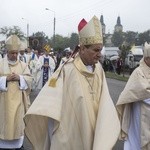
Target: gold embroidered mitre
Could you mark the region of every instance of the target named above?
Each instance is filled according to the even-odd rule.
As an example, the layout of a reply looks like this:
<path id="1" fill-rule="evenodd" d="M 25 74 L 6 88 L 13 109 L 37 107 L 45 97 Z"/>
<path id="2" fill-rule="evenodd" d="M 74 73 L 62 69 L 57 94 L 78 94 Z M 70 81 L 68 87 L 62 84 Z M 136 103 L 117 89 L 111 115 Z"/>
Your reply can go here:
<path id="1" fill-rule="evenodd" d="M 17 50 L 19 51 L 21 43 L 20 40 L 17 35 L 13 35 L 9 36 L 6 40 L 6 47 L 8 51 L 12 51 Z"/>
<path id="2" fill-rule="evenodd" d="M 25 40 L 26 41 L 21 41 L 20 51 L 24 51 L 27 47 L 27 41 Z"/>
<path id="3" fill-rule="evenodd" d="M 103 43 L 102 29 L 101 24 L 99 20 L 95 15 L 88 23 L 83 19 L 81 21 L 78 26 L 79 36 L 80 45 L 85 45 L 98 44 Z"/>
<path id="4" fill-rule="evenodd" d="M 144 48 L 144 52 L 143 56 L 146 57 L 150 57 L 150 44 L 149 44 L 146 42 L 145 41 Z"/>

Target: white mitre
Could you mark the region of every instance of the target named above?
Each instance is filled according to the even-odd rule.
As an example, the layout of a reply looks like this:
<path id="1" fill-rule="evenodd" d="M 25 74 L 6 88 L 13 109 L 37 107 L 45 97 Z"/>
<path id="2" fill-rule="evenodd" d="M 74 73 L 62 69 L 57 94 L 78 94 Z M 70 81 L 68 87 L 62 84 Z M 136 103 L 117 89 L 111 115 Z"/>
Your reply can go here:
<path id="1" fill-rule="evenodd" d="M 82 19 L 79 24 L 78 27 L 79 37 L 80 45 L 85 45 L 98 44 L 102 43 L 101 44 L 103 43 L 102 28 L 101 24 L 99 20 L 95 15 L 88 23 L 84 20 L 86 19 Z"/>
<path id="2" fill-rule="evenodd" d="M 21 51 L 25 51 L 25 50 L 27 47 L 27 41 L 25 40 L 23 41 L 21 41 L 21 45 L 19 50 Z"/>
<path id="3" fill-rule="evenodd" d="M 150 57 L 150 44 L 149 44 L 146 42 L 145 41 L 144 47 L 144 51 L 143 56 L 146 57 Z"/>
<path id="4" fill-rule="evenodd" d="M 6 43 L 6 48 L 8 51 L 12 51 L 17 50 L 19 51 L 21 42 L 20 41 L 20 40 L 17 35 L 13 35 L 9 36 L 6 40 L 5 45 Z"/>

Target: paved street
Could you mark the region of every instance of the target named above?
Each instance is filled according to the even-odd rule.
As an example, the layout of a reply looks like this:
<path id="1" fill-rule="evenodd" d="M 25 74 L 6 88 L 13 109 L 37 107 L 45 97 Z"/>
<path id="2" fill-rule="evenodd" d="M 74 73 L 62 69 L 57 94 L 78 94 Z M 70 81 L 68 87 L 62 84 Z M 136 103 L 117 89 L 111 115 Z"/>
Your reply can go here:
<path id="1" fill-rule="evenodd" d="M 109 89 L 110 94 L 113 100 L 113 101 L 115 105 L 117 101 L 120 94 L 124 88 L 126 83 L 126 82 L 116 80 L 112 79 L 107 79 L 107 81 Z M 123 142 L 122 141 L 118 141 L 115 146 L 113 150 L 123 150 Z"/>
<path id="2" fill-rule="evenodd" d="M 116 104 L 118 98 L 124 87 L 126 83 L 126 82 L 116 80 L 112 79 L 107 79 L 107 81 L 111 97 L 112 97 L 114 104 Z M 115 146 L 113 150 L 123 150 L 123 142 L 119 141 L 118 141 Z M 32 150 L 31 146 L 27 139 L 26 138 L 24 144 L 25 150 Z M 31 101 L 32 103 L 35 98 L 37 94 L 37 93 L 32 92 L 31 95 Z"/>

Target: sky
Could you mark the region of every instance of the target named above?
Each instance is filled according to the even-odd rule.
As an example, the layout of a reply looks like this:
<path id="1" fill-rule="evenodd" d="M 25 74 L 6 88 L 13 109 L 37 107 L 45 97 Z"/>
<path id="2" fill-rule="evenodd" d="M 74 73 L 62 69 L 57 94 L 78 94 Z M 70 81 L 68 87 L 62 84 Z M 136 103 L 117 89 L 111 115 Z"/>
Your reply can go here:
<path id="1" fill-rule="evenodd" d="M 150 0 L 0 0 L 0 28 L 5 26 L 10 27 L 15 26 L 19 26 L 24 33 L 27 34 L 27 24 L 29 24 L 29 35 L 39 31 L 43 31 L 47 36 L 51 37 L 53 36 L 54 20 L 54 15 L 56 19 L 55 33 L 64 36 L 70 36 L 72 32 L 78 33 L 77 28 L 80 21 L 84 18 L 88 22 L 95 14 L 99 19 L 102 14 L 104 18 L 104 22 L 106 26 L 106 33 L 113 33 L 115 24 L 116 25 L 117 18 L 119 15 L 121 19 L 121 23 L 123 26 L 123 31 L 133 31 L 141 33 L 150 29 Z M 50 10 L 46 10 L 47 7 Z"/>

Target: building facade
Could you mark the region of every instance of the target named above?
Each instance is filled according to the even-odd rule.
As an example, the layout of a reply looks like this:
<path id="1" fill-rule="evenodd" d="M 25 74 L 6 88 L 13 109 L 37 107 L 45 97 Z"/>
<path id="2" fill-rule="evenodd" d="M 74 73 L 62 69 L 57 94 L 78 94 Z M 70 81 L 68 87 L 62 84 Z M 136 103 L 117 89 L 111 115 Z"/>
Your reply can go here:
<path id="1" fill-rule="evenodd" d="M 104 39 L 105 46 L 108 47 L 113 47 L 114 46 L 111 40 L 113 35 L 112 33 L 106 33 L 106 26 L 104 22 L 104 18 L 102 14 L 100 17 L 100 21 L 102 26 L 102 31 Z M 121 23 L 121 19 L 119 15 L 117 18 L 116 25 L 114 27 L 114 32 L 123 32 L 123 27 Z"/>

